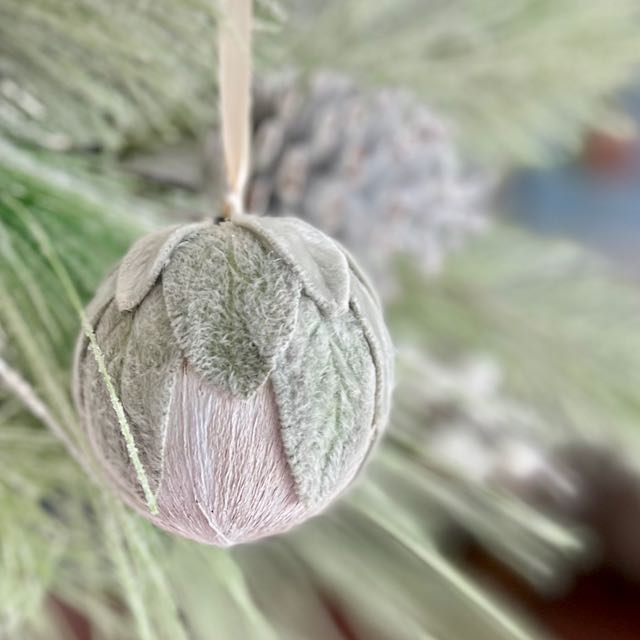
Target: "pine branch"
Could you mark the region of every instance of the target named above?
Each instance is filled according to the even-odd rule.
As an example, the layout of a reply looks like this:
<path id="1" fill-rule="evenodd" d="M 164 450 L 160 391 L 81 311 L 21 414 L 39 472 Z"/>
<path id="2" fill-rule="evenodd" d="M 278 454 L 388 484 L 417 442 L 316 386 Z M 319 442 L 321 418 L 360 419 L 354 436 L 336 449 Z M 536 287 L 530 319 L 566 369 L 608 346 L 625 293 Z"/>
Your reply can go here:
<path id="1" fill-rule="evenodd" d="M 274 56 L 281 63 L 292 61 L 312 72 L 320 64 L 376 85 L 406 87 L 458 124 L 463 145 L 486 158 L 537 161 L 548 159 L 552 142 L 568 148 L 577 144 L 585 127 L 599 120 L 610 107 L 608 99 L 613 91 L 631 80 L 640 62 L 640 19 L 637 3 L 632 0 L 596 0 L 586 3 L 581 0 L 468 1 L 464 0 L 389 0 L 373 3 L 363 0 L 346 3 L 336 0 L 320 3 L 292 0 L 289 36 Z"/>
<path id="2" fill-rule="evenodd" d="M 260 4 L 256 53 L 259 68 L 297 67 L 311 72 L 328 67 L 352 75 L 355 80 L 378 85 L 404 87 L 448 116 L 459 128 L 466 147 L 485 157 L 534 161 L 548 158 L 549 144 L 576 145 L 585 126 L 601 118 L 611 107 L 606 98 L 629 79 L 640 61 L 638 9 L 634 0 L 524 0 L 517 2 L 452 0 L 338 1 L 287 0 L 284 12 L 276 1 L 266 0 Z M 88 0 L 66 0 L 64 7 L 40 0 L 26 4 L 20 0 L 5 0 L 0 8 L 0 131 L 6 136 L 53 149 L 120 149 L 133 146 L 150 146 L 191 133 L 197 135 L 216 118 L 214 59 L 216 4 L 205 0 L 162 0 L 140 3 L 112 0 L 108 9 Z"/>
<path id="3" fill-rule="evenodd" d="M 250 558 L 242 552 L 218 552 L 165 536 L 120 505 L 92 483 L 51 438 L 44 438 L 52 450 L 45 456 L 33 444 L 35 435 L 49 436 L 31 417 L 5 410 L 0 426 L 0 501 L 3 482 L 26 488 L 16 500 L 2 503 L 0 522 L 0 553 L 37 562 L 51 537 L 61 540 L 42 575 L 33 572 L 29 607 L 14 600 L 0 603 L 0 619 L 11 614 L 24 637 L 37 637 L 38 619 L 56 627 L 42 601 L 48 591 L 86 613 L 99 640 L 127 640 L 146 636 L 162 640 L 191 634 L 193 628 L 206 638 L 214 627 L 218 636 L 257 639 L 290 635 L 292 622 L 274 613 L 283 605 L 273 586 L 256 602 L 249 582 L 256 572 L 268 577 L 270 584 L 297 588 L 283 577 L 280 563 Z M 121 256 L 130 240 L 145 229 L 146 216 L 136 217 L 136 200 L 122 192 L 111 194 L 103 183 L 90 187 L 80 179 L 68 179 L 65 185 L 50 178 L 57 173 L 41 162 L 22 162 L 19 170 L 11 154 L 0 166 L 0 191 L 12 195 L 0 201 L 0 236 L 15 258 L 0 262 L 0 278 L 6 294 L 0 307 L 0 330 L 7 338 L 2 347 L 2 357 L 49 407 L 54 419 L 75 422 L 69 396 L 69 359 L 80 324 L 63 284 L 22 218 L 6 202 L 20 201 L 56 249 L 82 300 L 86 301 L 109 265 Z M 474 630 L 495 619 L 500 639 L 513 640 L 520 625 L 502 623 L 515 617 L 496 600 L 489 615 L 483 607 L 469 607 L 469 597 L 478 604 L 487 600 L 474 586 L 445 571 L 437 584 L 447 583 L 448 601 L 445 615 L 425 603 L 435 584 L 421 584 L 423 569 L 390 532 L 376 534 L 386 559 L 399 569 L 390 576 L 385 564 L 371 558 L 369 542 L 344 544 L 343 531 L 354 525 L 354 511 L 346 505 L 334 520 L 324 520 L 322 538 L 313 541 L 301 531 L 288 543 L 298 554 L 303 578 L 319 589 L 319 577 L 303 568 L 319 556 L 331 557 L 339 547 L 351 562 L 334 564 L 335 581 L 346 585 L 344 605 L 352 616 L 370 598 L 353 576 L 353 566 L 359 566 L 382 591 L 380 598 L 389 602 L 400 594 L 411 611 L 412 620 L 399 619 L 390 606 L 387 624 L 407 630 L 429 627 L 429 619 L 445 620 L 461 631 L 460 640 L 478 640 Z M 317 631 L 308 625 L 323 612 L 315 599 L 295 598 L 302 637 L 313 639 Z M 411 517 L 414 505 L 399 498 L 378 515 L 382 524 Z M 3 572 L 0 576 L 0 593 L 10 592 L 19 572 Z M 94 202 L 83 193 L 100 193 L 114 208 Z M 20 529 L 52 531 L 45 535 L 15 536 Z M 436 532 L 443 516 L 433 509 L 432 521 Z M 454 622 L 460 609 L 469 610 L 462 621 Z M 421 544 L 431 544 L 432 530 Z M 128 197 L 131 207 L 118 208 Z M 411 584 L 404 581 L 408 571 L 413 576 Z M 104 606 L 115 598 L 119 606 Z M 449 561 L 440 559 L 440 571 Z M 235 563 L 237 557 L 242 564 L 242 573 Z M 8 401 L 2 395 L 0 408 Z"/>

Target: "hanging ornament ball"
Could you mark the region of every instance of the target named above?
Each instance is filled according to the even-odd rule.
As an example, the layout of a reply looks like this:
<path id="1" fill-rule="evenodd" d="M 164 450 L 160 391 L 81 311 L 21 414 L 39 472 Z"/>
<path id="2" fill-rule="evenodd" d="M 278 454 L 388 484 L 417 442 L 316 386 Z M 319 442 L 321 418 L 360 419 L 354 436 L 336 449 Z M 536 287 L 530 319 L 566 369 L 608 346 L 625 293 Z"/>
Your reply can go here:
<path id="1" fill-rule="evenodd" d="M 85 313 L 99 349 L 83 333 L 76 352 L 74 394 L 95 460 L 122 499 L 155 524 L 178 535 L 206 543 L 226 546 L 282 532 L 321 511 L 352 482 L 384 427 L 389 407 L 392 371 L 392 348 L 376 295 L 353 259 L 333 240 L 299 219 L 235 214 L 228 221 L 177 226 L 140 239 L 103 283 Z M 132 438 L 124 438 L 123 417 Z M 150 494 L 156 506 L 155 513 L 148 507 Z"/>

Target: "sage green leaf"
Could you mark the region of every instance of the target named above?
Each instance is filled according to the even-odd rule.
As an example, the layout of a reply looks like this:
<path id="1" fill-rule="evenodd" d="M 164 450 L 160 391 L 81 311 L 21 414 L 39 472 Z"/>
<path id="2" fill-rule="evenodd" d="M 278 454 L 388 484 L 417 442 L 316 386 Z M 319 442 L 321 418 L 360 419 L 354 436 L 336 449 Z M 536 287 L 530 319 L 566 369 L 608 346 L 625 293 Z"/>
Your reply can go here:
<path id="1" fill-rule="evenodd" d="M 272 217 L 240 214 L 233 217 L 233 222 L 250 230 L 271 246 L 285 260 L 301 279 L 305 291 L 327 315 L 335 315 L 347 311 L 349 296 L 349 268 L 346 256 L 338 244 L 326 235 L 300 219 L 291 217 Z"/>
<path id="2" fill-rule="evenodd" d="M 163 275 L 163 289 L 167 310 L 177 342 L 190 364 L 208 380 L 234 394 L 249 396 L 264 382 L 275 365 L 277 355 L 286 348 L 295 325 L 301 285 L 296 275 L 278 255 L 264 246 L 252 232 L 227 222 L 215 226 L 211 225 L 191 237 L 177 248 Z"/>
<path id="3" fill-rule="evenodd" d="M 141 302 L 155 283 L 179 243 L 205 226 L 206 223 L 187 225 L 175 225 L 140 238 L 131 248 L 123 259 L 118 270 L 116 290 L 116 298 L 120 311 L 126 311 L 131 310 Z"/>
<path id="4" fill-rule="evenodd" d="M 120 398 L 126 411 L 143 466 L 153 492 L 157 491 L 162 475 L 165 437 L 167 429 L 167 416 L 176 374 L 182 361 L 167 314 L 160 286 L 155 286 L 144 299 L 135 313 L 128 341 L 123 347 L 124 356 L 120 382 Z"/>
<path id="5" fill-rule="evenodd" d="M 325 317 L 312 299 L 302 296 L 298 319 L 289 347 L 281 355 L 271 378 L 280 411 L 283 444 L 300 498 L 312 506 L 319 506 L 337 493 L 353 479 L 372 440 L 371 426 L 374 412 L 375 371 L 370 349 L 360 323 L 354 315 L 349 313 L 330 319 Z"/>
<path id="6" fill-rule="evenodd" d="M 387 422 L 391 404 L 391 398 L 393 387 L 393 374 L 394 352 L 392 342 L 385 324 L 382 311 L 366 281 L 362 281 L 356 274 L 352 273 L 351 287 L 352 293 L 351 303 L 354 313 L 360 322 L 369 346 L 375 367 L 376 375 L 375 390 L 375 412 L 373 420 L 373 425 L 377 435 L 380 436 Z"/>

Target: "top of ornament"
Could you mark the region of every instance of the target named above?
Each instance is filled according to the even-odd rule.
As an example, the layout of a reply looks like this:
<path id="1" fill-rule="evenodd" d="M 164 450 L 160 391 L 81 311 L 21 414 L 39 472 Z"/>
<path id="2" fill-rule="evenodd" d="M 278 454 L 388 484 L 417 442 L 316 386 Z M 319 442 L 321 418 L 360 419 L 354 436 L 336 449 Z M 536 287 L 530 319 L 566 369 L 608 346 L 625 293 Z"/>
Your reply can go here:
<path id="1" fill-rule="evenodd" d="M 391 346 L 374 290 L 357 264 L 339 244 L 304 221 L 293 217 L 272 218 L 238 213 L 213 228 L 209 222 L 171 227 L 141 238 L 134 244 L 117 269 L 115 298 L 120 311 L 132 311 L 144 298 L 162 274 L 168 311 L 182 347 L 196 368 L 199 363 L 211 380 L 244 395 L 250 394 L 266 377 L 273 366 L 275 356 L 286 347 L 295 322 L 297 306 L 291 303 L 301 293 L 311 298 L 326 317 L 331 318 L 347 312 L 351 307 L 362 323 L 376 366 L 380 383 L 390 375 L 389 353 Z M 256 333 L 263 336 L 262 345 L 255 345 L 257 356 L 247 361 L 248 367 L 257 366 L 253 376 L 246 369 L 243 380 L 210 374 L 211 356 L 199 341 L 198 336 L 210 345 L 220 326 L 227 326 L 226 336 L 240 328 L 220 324 L 223 314 L 213 314 L 210 294 L 227 276 L 216 272 L 215 259 L 207 263 L 206 254 L 212 251 L 210 242 L 219 233 L 230 234 L 236 257 L 242 264 L 236 264 L 232 273 L 243 278 L 258 278 L 261 284 L 252 287 L 249 297 L 237 302 L 235 311 L 244 317 L 251 335 L 246 336 L 249 343 L 256 341 Z M 266 276 L 267 266 L 255 264 L 256 255 L 247 256 L 240 236 L 245 230 L 280 259 L 274 263 L 279 273 Z M 389 399 L 378 397 L 379 412 L 386 414 Z M 223 340 L 220 344 L 227 354 L 231 344 Z M 268 300 L 276 300 L 278 304 L 265 309 Z M 243 343 L 238 335 L 236 346 Z M 197 310 L 199 299 L 204 304 Z M 178 248 L 191 246 L 188 251 Z"/>

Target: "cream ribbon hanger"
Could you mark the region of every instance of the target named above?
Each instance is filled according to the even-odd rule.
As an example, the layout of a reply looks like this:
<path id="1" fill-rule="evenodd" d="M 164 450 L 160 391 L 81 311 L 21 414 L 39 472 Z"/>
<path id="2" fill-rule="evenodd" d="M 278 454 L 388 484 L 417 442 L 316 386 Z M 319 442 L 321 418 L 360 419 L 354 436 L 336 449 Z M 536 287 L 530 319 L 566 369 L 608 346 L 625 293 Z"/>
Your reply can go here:
<path id="1" fill-rule="evenodd" d="M 250 112 L 251 108 L 251 78 L 252 0 L 220 0 L 221 19 L 218 39 L 219 61 L 219 98 L 223 144 L 226 168 L 227 188 L 223 212 L 225 217 L 231 217 L 234 213 L 243 213 L 246 184 L 249 178 L 251 134 Z"/>

